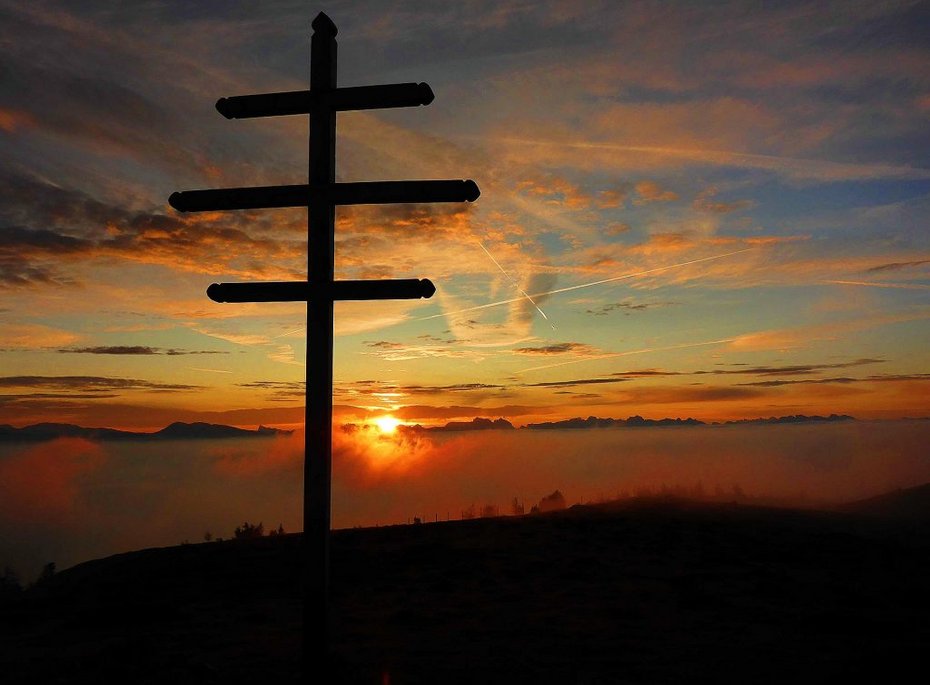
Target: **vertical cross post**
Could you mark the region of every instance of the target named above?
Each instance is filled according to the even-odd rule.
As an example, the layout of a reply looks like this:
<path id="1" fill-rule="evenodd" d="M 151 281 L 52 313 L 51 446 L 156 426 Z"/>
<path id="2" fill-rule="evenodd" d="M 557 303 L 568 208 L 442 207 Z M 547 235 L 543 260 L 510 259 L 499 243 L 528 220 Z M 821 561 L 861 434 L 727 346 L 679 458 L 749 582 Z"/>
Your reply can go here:
<path id="1" fill-rule="evenodd" d="M 311 41 L 309 139 L 308 279 L 310 283 L 307 316 L 304 491 L 303 516 L 304 535 L 303 622 L 304 673 L 313 667 L 325 673 L 326 646 L 329 642 L 329 537 L 331 513 L 333 333 L 334 208 L 328 192 L 335 179 L 336 112 L 329 106 L 326 95 L 336 89 L 337 59 L 336 27 L 326 14 L 319 14 L 312 24 L 314 31 Z"/>
<path id="2" fill-rule="evenodd" d="M 411 299 L 430 298 L 436 289 L 428 279 L 334 280 L 335 212 L 336 205 L 475 201 L 481 193 L 473 180 L 382 181 L 342 183 L 335 182 L 336 112 L 343 111 L 429 105 L 434 95 L 425 82 L 337 88 L 337 26 L 322 12 L 312 21 L 310 90 L 237 96 L 219 99 L 215 108 L 228 119 L 309 114 L 309 184 L 198 190 L 172 193 L 168 201 L 177 211 L 188 212 L 307 206 L 308 210 L 308 270 L 307 281 L 212 284 L 206 292 L 215 302 L 260 302 L 307 301 L 307 321 L 305 437 L 302 566 L 303 624 L 302 645 L 304 680 L 308 681 L 311 673 L 326 674 L 330 666 L 329 547 L 331 520 L 333 349 L 333 300 Z"/>

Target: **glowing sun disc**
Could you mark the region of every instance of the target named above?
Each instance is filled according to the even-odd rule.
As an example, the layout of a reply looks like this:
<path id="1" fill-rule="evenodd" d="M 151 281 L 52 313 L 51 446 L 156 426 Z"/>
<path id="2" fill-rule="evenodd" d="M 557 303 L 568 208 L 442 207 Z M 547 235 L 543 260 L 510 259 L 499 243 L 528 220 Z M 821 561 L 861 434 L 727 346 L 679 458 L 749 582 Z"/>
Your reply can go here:
<path id="1" fill-rule="evenodd" d="M 377 418 L 373 421 L 381 433 L 388 434 L 394 433 L 401 422 L 397 419 L 391 416 L 382 416 Z"/>

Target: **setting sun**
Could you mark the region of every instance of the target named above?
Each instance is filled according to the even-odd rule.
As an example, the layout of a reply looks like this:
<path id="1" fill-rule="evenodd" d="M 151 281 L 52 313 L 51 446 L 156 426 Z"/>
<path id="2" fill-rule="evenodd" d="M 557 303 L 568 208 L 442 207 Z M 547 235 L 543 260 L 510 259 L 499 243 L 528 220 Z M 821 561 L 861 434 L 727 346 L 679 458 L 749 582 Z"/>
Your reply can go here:
<path id="1" fill-rule="evenodd" d="M 391 434 L 395 432 L 397 428 L 402 422 L 390 415 L 386 415 L 376 418 L 373 422 L 382 434 Z"/>

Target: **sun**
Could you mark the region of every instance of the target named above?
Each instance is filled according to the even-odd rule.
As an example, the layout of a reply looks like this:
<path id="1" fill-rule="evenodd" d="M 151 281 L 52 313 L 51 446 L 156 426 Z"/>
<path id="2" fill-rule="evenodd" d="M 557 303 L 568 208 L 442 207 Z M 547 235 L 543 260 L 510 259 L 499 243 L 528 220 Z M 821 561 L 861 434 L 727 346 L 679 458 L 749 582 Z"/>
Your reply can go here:
<path id="1" fill-rule="evenodd" d="M 374 419 L 373 422 L 382 434 L 393 434 L 401 423 L 402 422 L 390 415 L 385 415 Z"/>

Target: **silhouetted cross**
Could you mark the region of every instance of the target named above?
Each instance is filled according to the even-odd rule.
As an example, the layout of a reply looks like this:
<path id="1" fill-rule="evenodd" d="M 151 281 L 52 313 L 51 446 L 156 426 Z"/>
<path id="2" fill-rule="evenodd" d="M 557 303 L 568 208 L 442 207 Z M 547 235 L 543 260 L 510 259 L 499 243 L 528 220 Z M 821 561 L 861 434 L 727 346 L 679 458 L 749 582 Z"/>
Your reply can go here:
<path id="1" fill-rule="evenodd" d="M 206 294 L 216 302 L 307 301 L 307 325 L 303 545 L 304 609 L 303 647 L 305 677 L 312 667 L 325 670 L 329 631 L 328 575 L 331 500 L 333 300 L 407 299 L 430 298 L 436 289 L 429 280 L 406 279 L 334 281 L 334 218 L 336 205 L 475 201 L 480 191 L 473 180 L 335 183 L 336 112 L 341 111 L 429 105 L 434 96 L 427 83 L 415 83 L 337 88 L 337 28 L 327 15 L 320 13 L 312 23 L 310 90 L 220 98 L 215 108 L 228 119 L 310 114 L 309 184 L 176 192 L 168 199 L 172 207 L 183 212 L 308 206 L 308 277 L 306 281 L 212 284 Z"/>

